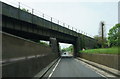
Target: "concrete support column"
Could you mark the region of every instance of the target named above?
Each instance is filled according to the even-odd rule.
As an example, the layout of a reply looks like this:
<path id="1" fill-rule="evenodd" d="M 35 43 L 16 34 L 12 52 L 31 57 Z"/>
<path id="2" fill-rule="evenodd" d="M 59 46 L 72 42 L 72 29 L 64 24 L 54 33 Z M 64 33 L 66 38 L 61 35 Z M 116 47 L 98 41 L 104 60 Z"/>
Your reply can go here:
<path id="1" fill-rule="evenodd" d="M 54 53 L 58 53 L 59 56 L 59 45 L 56 38 L 54 38 L 50 37 L 50 47 L 52 48 L 53 52 Z"/>
<path id="2" fill-rule="evenodd" d="M 79 37 L 77 37 L 75 43 L 73 44 L 74 46 L 74 57 L 77 57 L 79 55 L 79 51 L 82 49 L 81 46 L 81 38 Z"/>
<path id="3" fill-rule="evenodd" d="M 59 47 L 60 48 L 59 46 L 59 42 L 57 40 L 57 43 L 58 55 L 61 56 L 60 51 Z"/>

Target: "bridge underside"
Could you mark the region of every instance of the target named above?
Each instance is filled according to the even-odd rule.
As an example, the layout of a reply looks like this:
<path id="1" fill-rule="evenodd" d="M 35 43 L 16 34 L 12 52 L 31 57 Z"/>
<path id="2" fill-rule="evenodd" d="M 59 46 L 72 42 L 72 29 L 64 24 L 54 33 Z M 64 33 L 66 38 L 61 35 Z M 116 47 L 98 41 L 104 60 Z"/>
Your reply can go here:
<path id="1" fill-rule="evenodd" d="M 3 16 L 2 19 L 2 23 L 3 21 L 2 26 L 2 30 L 8 33 L 9 33 L 25 38 L 31 40 L 36 40 L 34 41 L 40 40 L 44 40 L 49 41 L 49 39 L 50 37 L 55 38 L 60 42 L 74 44 L 76 38 L 73 36 L 72 36 L 62 33 L 49 29 L 43 28 L 39 26 L 32 24 L 28 23 L 15 19 L 13 19 L 9 17 Z"/>
<path id="2" fill-rule="evenodd" d="M 55 38 L 57 43 L 56 45 L 57 49 L 59 48 L 58 44 L 59 42 L 64 43 L 66 43 L 73 44 L 75 52 L 74 50 L 74 56 L 76 55 L 75 53 L 78 53 L 79 49 L 76 47 L 78 47 L 78 43 L 77 39 L 79 39 L 73 36 L 62 33 L 49 29 L 43 28 L 39 26 L 29 23 L 26 23 L 26 22 L 15 19 L 9 17 L 3 16 L 2 19 L 2 23 L 3 21 L 2 26 L 2 31 L 18 36 L 23 38 L 37 42 L 40 40 L 51 41 L 51 38 Z M 55 48 L 55 47 L 56 46 L 52 47 Z"/>

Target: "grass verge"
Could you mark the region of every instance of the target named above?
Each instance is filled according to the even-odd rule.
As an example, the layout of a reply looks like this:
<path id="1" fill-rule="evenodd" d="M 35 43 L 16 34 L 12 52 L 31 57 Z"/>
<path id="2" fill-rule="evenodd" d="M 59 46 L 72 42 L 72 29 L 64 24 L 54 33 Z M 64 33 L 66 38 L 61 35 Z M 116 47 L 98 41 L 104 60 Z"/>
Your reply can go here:
<path id="1" fill-rule="evenodd" d="M 80 51 L 82 53 L 93 53 L 96 54 L 94 53 L 99 54 L 119 54 L 120 56 L 120 50 L 119 52 L 120 48 L 120 47 L 114 47 L 110 48 L 103 48 L 95 49 L 91 49 Z"/>

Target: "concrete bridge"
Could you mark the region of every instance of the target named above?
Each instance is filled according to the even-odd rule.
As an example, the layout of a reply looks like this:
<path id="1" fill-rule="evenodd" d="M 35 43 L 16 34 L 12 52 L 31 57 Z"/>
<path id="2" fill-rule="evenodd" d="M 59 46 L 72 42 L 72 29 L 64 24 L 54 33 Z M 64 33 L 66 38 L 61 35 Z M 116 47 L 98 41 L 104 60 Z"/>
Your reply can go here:
<path id="1" fill-rule="evenodd" d="M 80 50 L 83 48 L 94 48 L 96 44 L 96 41 L 92 38 L 76 32 L 74 31 L 59 25 L 52 22 L 51 22 L 39 17 L 32 14 L 19 9 L 11 6 L 4 3 L 2 3 L 2 30 L 5 32 L 18 36 L 22 37 L 26 39 L 35 40 L 33 41 L 44 40 L 50 40 L 50 38 L 55 38 L 57 43 L 60 42 L 65 43 L 69 43 L 74 45 L 75 51 L 74 55 L 76 56 L 76 55 L 79 51 Z"/>
<path id="2" fill-rule="evenodd" d="M 21 75 L 24 76 L 33 76 L 54 60 L 60 57 L 59 52 L 59 42 L 73 44 L 74 48 L 74 57 L 77 57 L 77 55 L 82 48 L 95 48 L 96 44 L 96 40 L 92 38 L 77 32 L 69 29 L 57 24 L 53 23 L 51 18 L 51 21 L 46 20 L 33 14 L 26 12 L 18 8 L 16 8 L 12 6 L 2 2 L 0 2 L 0 3 L 2 6 L 2 11 L 0 14 L 2 17 L 2 33 L 1 33 L 3 36 L 3 53 L 2 58 L 4 61 L 3 63 L 10 60 L 15 60 L 15 58 L 17 58 L 22 59 L 22 58 L 19 57 L 26 57 L 24 59 L 26 58 L 28 59 L 23 62 L 12 63 L 11 65 L 4 65 L 3 69 L 4 75 L 2 76 L 15 76 L 16 73 L 16 76 L 21 76 L 20 73 L 22 73 L 21 69 L 26 70 L 24 74 Z M 28 41 L 24 41 L 26 40 L 30 40 L 36 42 L 39 40 L 51 41 L 50 42 L 50 47 L 47 48 L 47 51 L 46 48 L 47 47 L 39 47 L 36 43 L 36 45 Z M 19 72 L 15 73 L 18 66 L 19 70 Z M 26 63 L 30 66 L 26 69 Z M 40 61 L 45 63 L 39 63 L 35 61 Z M 30 58 L 30 56 L 33 57 L 32 61 Z M 47 53 L 44 53 L 40 50 L 42 50 Z M 42 67 L 39 68 L 40 64 Z M 12 71 L 13 71 L 13 73 L 9 72 Z M 30 47 L 33 46 L 33 48 Z M 33 73 L 30 72 L 32 71 Z M 35 59 L 34 57 L 35 55 Z M 29 58 L 30 60 L 28 60 Z M 43 60 L 44 58 L 44 62 Z M 9 63 L 8 61 L 7 63 Z M 15 67 L 16 69 L 14 69 Z M 53 52 L 55 53 L 52 53 Z M 37 57 L 39 58 L 36 58 Z M 12 69 L 14 70 L 11 70 Z M 30 73 L 27 73 L 28 72 Z"/>

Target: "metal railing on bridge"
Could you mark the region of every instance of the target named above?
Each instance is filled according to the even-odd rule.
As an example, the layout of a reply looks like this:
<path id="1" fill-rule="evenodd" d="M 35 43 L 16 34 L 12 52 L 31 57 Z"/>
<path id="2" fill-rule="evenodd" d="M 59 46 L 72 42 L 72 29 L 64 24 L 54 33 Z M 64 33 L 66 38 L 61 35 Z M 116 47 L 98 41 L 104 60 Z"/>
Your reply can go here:
<path id="1" fill-rule="evenodd" d="M 89 37 L 93 38 L 93 36 L 81 30 L 75 28 L 67 24 L 66 23 L 56 19 L 46 14 L 34 9 L 33 8 L 26 5 L 20 2 L 13 0 L 14 1 L 8 0 L 2 0 L 2 2 L 4 2 L 15 7 L 25 11 L 32 14 L 40 17 L 44 19 L 59 25 L 63 27 L 65 27 L 78 33 L 80 33 Z"/>

